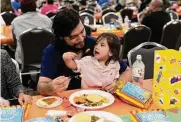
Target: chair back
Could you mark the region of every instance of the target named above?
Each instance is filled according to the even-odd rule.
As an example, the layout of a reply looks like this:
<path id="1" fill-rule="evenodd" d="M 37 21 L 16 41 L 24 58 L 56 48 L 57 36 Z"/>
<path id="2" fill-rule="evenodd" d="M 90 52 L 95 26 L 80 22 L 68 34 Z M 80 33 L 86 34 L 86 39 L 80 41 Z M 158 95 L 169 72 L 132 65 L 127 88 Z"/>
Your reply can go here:
<path id="1" fill-rule="evenodd" d="M 181 46 L 181 45 L 181 33 L 176 44 L 176 48 L 174 49 L 179 50 Z"/>
<path id="2" fill-rule="evenodd" d="M 174 11 L 172 10 L 166 10 L 166 11 L 170 16 L 172 20 L 178 20 L 179 18 L 178 14 Z"/>
<path id="3" fill-rule="evenodd" d="M 20 72 L 19 65 L 17 61 L 15 59 L 11 58 L 11 59 L 14 64 L 15 65 L 17 74 L 21 73 Z"/>
<path id="4" fill-rule="evenodd" d="M 163 29 L 162 38 L 160 44 L 164 45 L 165 46 L 170 49 L 174 49 L 176 48 L 178 39 L 181 33 L 181 20 L 175 20 L 171 21 L 164 25 Z"/>
<path id="5" fill-rule="evenodd" d="M 11 25 L 11 22 L 17 17 L 14 13 L 10 12 L 5 12 L 1 13 L 1 15 L 6 24 L 7 25 Z"/>
<path id="6" fill-rule="evenodd" d="M 46 16 L 50 18 L 55 16 L 57 12 L 49 11 L 51 12 L 47 12 L 46 15 Z"/>
<path id="7" fill-rule="evenodd" d="M 110 7 L 105 9 L 102 11 L 102 16 L 103 16 L 108 13 L 111 12 L 117 13 L 116 12 L 116 11 L 112 9 Z"/>
<path id="8" fill-rule="evenodd" d="M 88 13 L 84 12 L 85 13 L 81 13 L 80 16 L 83 23 L 84 23 L 85 17 L 88 17 L 89 21 L 89 25 L 95 25 L 96 24 L 96 20 L 95 20 L 94 16 Z"/>
<path id="9" fill-rule="evenodd" d="M 128 30 L 124 36 L 123 44 L 122 57 L 123 59 L 127 58 L 127 53 L 133 48 L 144 42 L 148 42 L 150 40 L 151 34 L 151 29 L 143 25 L 138 25 Z"/>
<path id="10" fill-rule="evenodd" d="M 161 45 L 154 42 L 147 42 L 143 43 L 134 48 L 128 52 L 128 59 L 130 67 L 132 67 L 133 63 L 136 61 L 136 57 L 137 55 L 141 55 L 142 56 L 142 60 L 145 66 L 145 74 L 144 78 L 147 79 L 151 79 L 153 78 L 154 62 L 154 51 L 157 50 L 163 50 L 167 49 L 167 48 Z M 146 48 L 146 47 L 150 46 L 149 47 L 151 46 L 151 48 Z"/>
<path id="11" fill-rule="evenodd" d="M 90 9 L 83 9 L 85 10 L 81 10 L 79 13 L 79 14 L 86 13 L 93 15 L 94 15 L 94 11 Z"/>
<path id="12" fill-rule="evenodd" d="M 117 20 L 118 20 L 119 16 L 118 18 L 118 14 L 117 16 L 115 12 L 110 12 L 102 16 L 103 23 L 104 25 L 109 23 L 112 22 L 112 19 Z"/>
<path id="13" fill-rule="evenodd" d="M 23 32 L 20 36 L 20 41 L 22 53 L 22 68 L 20 69 L 23 69 L 25 65 L 37 65 L 41 64 L 41 60 L 44 48 L 48 45 L 49 45 L 51 40 L 52 40 L 53 34 L 45 29 L 41 28 L 42 27 L 38 27 L 36 28 L 30 29 Z"/>
<path id="14" fill-rule="evenodd" d="M 125 8 L 121 10 L 121 13 L 120 13 L 123 19 L 123 23 L 124 21 L 124 19 L 127 15 L 130 21 L 131 19 L 132 21 L 133 11 L 133 10 L 129 8 Z"/>

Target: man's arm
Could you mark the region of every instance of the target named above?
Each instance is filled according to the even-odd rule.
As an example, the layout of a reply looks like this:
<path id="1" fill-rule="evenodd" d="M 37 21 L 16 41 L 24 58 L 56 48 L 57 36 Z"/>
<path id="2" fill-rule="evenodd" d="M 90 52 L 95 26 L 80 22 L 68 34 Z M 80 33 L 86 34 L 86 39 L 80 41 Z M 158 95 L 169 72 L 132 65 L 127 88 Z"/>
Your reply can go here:
<path id="1" fill-rule="evenodd" d="M 60 76 L 52 80 L 52 79 L 46 77 L 40 76 L 37 88 L 39 93 L 42 95 L 48 96 L 51 95 L 57 94 L 61 92 L 66 90 L 68 87 L 70 80 L 68 77 Z"/>
<path id="2" fill-rule="evenodd" d="M 40 76 L 37 87 L 37 91 L 42 95 L 48 96 L 53 94 L 54 92 L 53 93 L 52 79 L 45 77 Z"/>

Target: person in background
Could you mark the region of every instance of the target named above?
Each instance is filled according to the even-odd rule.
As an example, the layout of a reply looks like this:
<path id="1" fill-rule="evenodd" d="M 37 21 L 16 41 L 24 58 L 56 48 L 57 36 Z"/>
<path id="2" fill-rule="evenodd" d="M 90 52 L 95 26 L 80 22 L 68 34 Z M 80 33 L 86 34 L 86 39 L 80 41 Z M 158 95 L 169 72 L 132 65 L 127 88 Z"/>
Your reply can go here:
<path id="1" fill-rule="evenodd" d="M 19 11 L 21 4 L 20 5 L 20 0 L 11 0 L 11 4 L 15 14 L 18 15 L 20 14 Z"/>
<path id="2" fill-rule="evenodd" d="M 1 13 L 11 11 L 13 10 L 11 4 L 11 0 L 1 0 Z"/>
<path id="3" fill-rule="evenodd" d="M 92 54 L 95 43 L 95 39 L 91 37 L 86 35 L 85 29 L 82 23 L 81 19 L 79 15 L 76 11 L 72 9 L 62 8 L 62 10 L 56 14 L 55 18 L 54 19 L 52 28 L 55 36 L 53 41 L 50 45 L 45 48 L 44 53 L 42 59 L 40 76 L 37 88 L 39 93 L 42 95 L 53 95 L 61 92 L 67 90 L 73 89 L 80 88 L 81 84 L 81 78 L 77 78 L 73 76 L 80 75 L 75 73 L 71 70 L 71 69 L 67 67 L 62 57 L 64 53 L 69 52 L 73 52 L 77 54 L 79 58 L 90 55 Z M 131 74 L 130 70 L 124 62 L 122 62 L 120 71 L 121 75 L 121 79 L 126 80 L 130 80 L 131 78 Z M 69 78 L 67 77 L 71 77 L 71 79 Z"/>
<path id="4" fill-rule="evenodd" d="M 58 5 L 54 4 L 54 0 L 47 0 L 47 4 L 43 5 L 41 9 L 41 13 L 45 15 L 49 12 L 56 13 L 57 13 L 58 9 Z"/>
<path id="5" fill-rule="evenodd" d="M 76 60 L 77 54 L 72 52 L 67 52 L 63 54 L 63 58 L 65 63 L 68 67 L 76 72 L 80 72 L 83 77 L 82 78 L 81 84 L 81 88 L 85 89 L 86 88 L 100 88 L 109 92 L 113 92 L 115 90 L 117 82 L 119 78 L 119 74 L 120 66 L 119 62 L 120 58 L 119 56 L 120 50 L 120 39 L 115 35 L 111 33 L 102 33 L 102 34 L 98 36 L 95 47 L 94 46 L 93 56 L 88 56 L 84 57 L 79 60 Z"/>
<path id="6" fill-rule="evenodd" d="M 105 4 L 109 4 L 109 0 L 98 0 L 99 5 L 101 6 Z"/>
<path id="7" fill-rule="evenodd" d="M 20 36 L 25 30 L 37 27 L 41 27 L 46 29 L 50 31 L 51 31 L 52 21 L 46 16 L 41 14 L 36 11 L 36 4 L 35 0 L 21 0 L 21 7 L 22 15 L 19 16 L 15 18 L 12 22 L 12 31 L 15 36 L 15 39 L 17 44 L 16 48 L 15 57 L 16 61 L 20 64 L 22 64 L 22 53 L 20 44 L 20 40 L 19 38 Z"/>
<path id="8" fill-rule="evenodd" d="M 11 99 L 12 99 L 16 97 L 18 98 L 18 101 L 20 105 L 28 104 L 32 102 L 32 97 L 28 95 L 25 94 L 24 91 L 23 87 L 20 81 L 20 78 L 17 72 L 16 73 L 16 69 L 15 65 L 6 51 L 1 49 L 0 52 L 1 50 L 1 93 L 0 102 L 0 106 L 9 106 L 9 102 L 6 100 Z"/>
<path id="9" fill-rule="evenodd" d="M 160 43 L 161 39 L 162 32 L 163 28 L 164 25 L 171 20 L 171 19 L 168 13 L 164 11 L 162 7 L 163 7 L 163 1 L 161 0 L 152 0 L 146 13 L 144 17 L 143 15 L 143 20 L 140 22 L 144 25 L 148 26 L 152 31 L 152 35 L 150 41 Z"/>

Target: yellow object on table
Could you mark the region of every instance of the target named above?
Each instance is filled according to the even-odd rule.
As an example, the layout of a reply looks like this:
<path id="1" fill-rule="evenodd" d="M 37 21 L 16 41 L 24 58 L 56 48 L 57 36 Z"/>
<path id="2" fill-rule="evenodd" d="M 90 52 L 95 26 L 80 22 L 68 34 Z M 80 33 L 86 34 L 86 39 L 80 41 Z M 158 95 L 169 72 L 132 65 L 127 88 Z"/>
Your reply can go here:
<path id="1" fill-rule="evenodd" d="M 154 102 L 160 106 L 164 109 L 174 108 L 177 107 L 181 107 L 181 52 L 180 52 L 173 50 L 158 50 L 160 51 L 155 51 L 154 67 L 154 71 L 153 90 L 153 98 Z"/>
<path id="2" fill-rule="evenodd" d="M 122 81 L 118 87 L 116 91 L 116 93 L 121 99 L 127 103 L 140 108 L 148 108 L 150 105 L 152 101 L 152 97 L 151 92 L 134 84 L 130 82 L 128 82 Z"/>

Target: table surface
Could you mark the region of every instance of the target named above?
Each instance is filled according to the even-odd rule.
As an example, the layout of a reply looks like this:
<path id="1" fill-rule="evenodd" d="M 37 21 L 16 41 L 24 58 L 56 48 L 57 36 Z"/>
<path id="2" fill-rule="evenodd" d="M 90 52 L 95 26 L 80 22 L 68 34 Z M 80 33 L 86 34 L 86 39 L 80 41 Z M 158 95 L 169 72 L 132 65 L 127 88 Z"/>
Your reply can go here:
<path id="1" fill-rule="evenodd" d="M 115 102 L 111 105 L 105 108 L 101 109 L 98 110 L 110 112 L 115 114 L 117 115 L 121 115 L 128 114 L 131 112 L 129 111 L 136 110 L 140 110 L 140 108 L 135 107 L 125 103 L 119 99 L 117 98 L 115 98 Z M 50 110 L 66 110 L 65 106 L 62 104 L 59 106 L 58 107 L 49 109 L 41 108 L 36 105 L 36 101 L 41 98 L 44 97 L 39 95 L 40 96 L 34 96 L 33 99 L 33 103 L 31 107 L 29 108 L 29 112 L 27 117 L 26 120 L 33 119 L 31 118 L 43 117 L 45 116 L 47 111 Z M 148 90 L 152 90 L 152 80 L 145 80 L 141 86 L 146 89 Z M 73 90 L 65 91 L 59 94 L 62 97 L 67 97 L 67 98 L 73 93 L 81 89 L 76 89 L 78 90 Z M 150 107 L 148 108 L 149 110 L 152 109 L 158 109 L 159 107 L 153 103 L 152 103 Z"/>
<path id="2" fill-rule="evenodd" d="M 14 43 L 12 33 L 12 27 L 10 26 L 0 26 L 0 34 L 1 32 L 0 37 L 0 44 L 4 44 L 13 45 Z"/>

